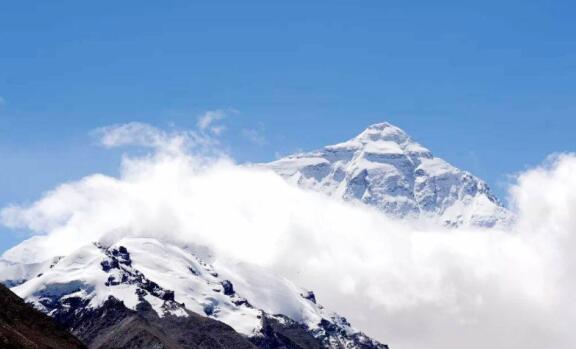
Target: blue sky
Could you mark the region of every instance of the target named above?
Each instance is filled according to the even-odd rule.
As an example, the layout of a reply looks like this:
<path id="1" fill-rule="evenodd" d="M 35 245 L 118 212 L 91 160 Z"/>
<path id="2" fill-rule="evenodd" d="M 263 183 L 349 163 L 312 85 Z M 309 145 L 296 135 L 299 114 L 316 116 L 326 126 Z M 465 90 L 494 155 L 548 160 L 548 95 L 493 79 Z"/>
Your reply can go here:
<path id="1" fill-rule="evenodd" d="M 105 125 L 134 121 L 147 122 L 159 127 L 195 128 L 198 116 L 209 110 L 226 110 L 228 114 L 222 140 L 237 161 L 267 161 L 283 154 L 345 140 L 374 122 L 389 121 L 399 126 L 442 158 L 487 180 L 498 195 L 504 196 L 508 175 L 540 163 L 550 152 L 575 151 L 576 109 L 576 22 L 572 19 L 576 6 L 568 1 L 511 1 L 470 2 L 450 1 L 174 1 L 152 2 L 7 1 L 0 3 L 0 205 L 30 202 L 55 185 L 95 172 L 115 173 L 120 153 L 95 146 L 90 131 Z M 24 236 L 0 230 L 0 252 Z"/>

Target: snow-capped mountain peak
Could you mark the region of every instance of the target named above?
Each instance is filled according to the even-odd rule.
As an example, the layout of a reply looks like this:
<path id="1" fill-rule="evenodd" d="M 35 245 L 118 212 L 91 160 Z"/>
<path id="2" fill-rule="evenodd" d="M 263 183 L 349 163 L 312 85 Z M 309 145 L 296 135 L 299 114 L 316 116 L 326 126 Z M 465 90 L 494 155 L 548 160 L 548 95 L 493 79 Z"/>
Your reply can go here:
<path id="1" fill-rule="evenodd" d="M 305 290 L 261 267 L 249 264 L 232 262 L 222 257 L 214 264 L 204 249 L 194 246 L 172 243 L 152 238 L 123 238 L 109 245 L 97 242 L 82 247 L 70 254 L 48 263 L 29 265 L 21 265 L 21 269 L 33 268 L 35 273 L 24 273 L 31 278 L 13 288 L 14 292 L 43 312 L 53 317 L 80 338 L 89 343 L 95 340 L 86 329 L 97 327 L 98 331 L 116 324 L 101 324 L 97 319 L 109 310 L 111 300 L 129 312 L 143 313 L 143 308 L 165 326 L 184 321 L 177 319 L 192 317 L 199 315 L 226 324 L 257 347 L 283 347 L 283 340 L 294 340 L 304 338 L 315 345 L 304 347 L 317 348 L 384 349 L 388 347 L 373 340 L 354 328 L 342 317 L 317 304 L 315 296 L 311 291 Z M 7 282 L 8 271 L 0 282 Z M 13 275 L 22 276 L 13 269 Z"/>
<path id="2" fill-rule="evenodd" d="M 345 142 L 324 147 L 328 151 L 361 151 L 368 154 L 375 154 L 405 155 L 427 157 L 432 157 L 431 152 L 414 141 L 401 129 L 389 123 L 385 122 L 371 125 L 357 136 L 350 140 Z"/>
<path id="3" fill-rule="evenodd" d="M 401 129 L 387 122 L 383 122 L 371 125 L 358 135 L 355 139 L 369 141 L 376 141 L 381 140 L 388 141 L 392 141 L 396 143 L 402 143 L 407 141 L 411 138 Z"/>
<path id="4" fill-rule="evenodd" d="M 395 217 L 418 217 L 437 220 L 448 225 L 471 225 L 489 227 L 501 224 L 506 224 L 511 220 L 511 216 L 491 193 L 486 183 L 466 171 L 461 170 L 434 156 L 431 151 L 416 142 L 403 130 L 389 123 L 385 122 L 371 125 L 355 137 L 345 142 L 326 146 L 316 151 L 292 155 L 262 166 L 273 170 L 291 182 L 304 188 L 318 191 L 346 200 L 363 202 Z"/>

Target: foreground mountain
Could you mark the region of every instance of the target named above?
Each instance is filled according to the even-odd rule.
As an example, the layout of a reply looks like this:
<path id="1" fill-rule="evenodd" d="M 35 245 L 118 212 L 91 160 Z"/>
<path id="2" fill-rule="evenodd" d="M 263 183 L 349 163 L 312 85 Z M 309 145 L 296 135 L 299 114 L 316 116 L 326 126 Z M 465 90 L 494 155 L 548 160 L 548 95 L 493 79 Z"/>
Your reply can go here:
<path id="1" fill-rule="evenodd" d="M 3 283 L 18 284 L 13 291 L 64 326 L 91 348 L 314 348 L 383 349 L 388 347 L 371 339 L 351 326 L 343 317 L 328 311 L 318 304 L 313 293 L 299 288 L 286 279 L 275 276 L 266 270 L 252 265 L 218 262 L 204 249 L 194 246 L 171 243 L 150 238 L 124 238 L 110 245 L 96 243 L 85 246 L 71 254 L 42 264 L 14 266 L 10 269 L 14 276 L 7 280 L 9 272 L 5 272 Z"/>
<path id="2" fill-rule="evenodd" d="M 33 308 L 4 286 L 0 284 L 0 348 L 7 349 L 74 349 L 85 348 L 83 344 L 77 339 L 55 323 L 53 319 L 41 313 Z"/>
<path id="3" fill-rule="evenodd" d="M 270 163 L 261 165 L 273 170 L 291 182 L 305 188 L 325 193 L 342 199 L 361 202 L 373 206 L 390 215 L 398 218 L 417 217 L 438 220 L 445 225 L 454 226 L 468 225 L 486 227 L 509 224 L 511 216 L 491 193 L 486 183 L 467 172 L 456 168 L 440 158 L 434 157 L 430 151 L 414 141 L 402 130 L 388 123 L 379 123 L 369 127 L 356 137 L 346 142 L 328 146 L 316 151 L 292 155 Z"/>

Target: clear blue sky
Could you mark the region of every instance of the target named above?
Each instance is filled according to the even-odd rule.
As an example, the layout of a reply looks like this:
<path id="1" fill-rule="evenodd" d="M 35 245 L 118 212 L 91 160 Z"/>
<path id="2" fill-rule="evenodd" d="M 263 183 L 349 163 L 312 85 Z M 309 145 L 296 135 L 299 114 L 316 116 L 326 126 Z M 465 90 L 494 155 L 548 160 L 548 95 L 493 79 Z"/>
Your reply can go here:
<path id="1" fill-rule="evenodd" d="M 162 127 L 194 128 L 197 116 L 207 110 L 234 108 L 240 112 L 229 117 L 223 140 L 238 161 L 265 161 L 301 149 L 309 149 L 350 138 L 373 122 L 389 121 L 401 127 L 437 155 L 485 179 L 502 197 L 507 175 L 541 162 L 550 152 L 576 151 L 576 3 L 569 1 L 276 1 L 22 1 L 0 2 L 0 205 L 30 202 L 56 184 L 95 172 L 114 173 L 118 163 L 118 152 L 95 147 L 88 133 L 96 127 L 137 120 Z M 0 251 L 23 238 L 0 229 Z M 242 129 L 256 130 L 267 142 L 258 145 L 244 137 Z"/>

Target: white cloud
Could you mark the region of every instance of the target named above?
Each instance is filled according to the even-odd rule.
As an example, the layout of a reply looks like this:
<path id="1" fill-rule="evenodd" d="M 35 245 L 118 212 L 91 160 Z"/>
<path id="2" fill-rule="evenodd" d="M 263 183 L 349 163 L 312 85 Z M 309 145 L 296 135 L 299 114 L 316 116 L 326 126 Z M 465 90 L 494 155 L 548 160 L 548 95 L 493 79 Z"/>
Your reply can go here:
<path id="1" fill-rule="evenodd" d="M 199 151 L 204 151 L 209 150 L 218 144 L 218 140 L 203 133 L 199 133 L 192 131 L 174 131 L 168 132 L 144 123 L 136 122 L 132 122 L 125 124 L 120 124 L 97 129 L 94 133 L 102 145 L 109 148 L 125 146 L 135 146 L 152 148 L 159 152 L 180 153 L 193 150 Z"/>
<path id="2" fill-rule="evenodd" d="M 101 136 L 100 140 L 101 144 L 107 147 L 113 147 L 129 145 L 148 147 L 157 147 L 174 141 L 167 133 L 148 124 L 136 122 L 129 123 L 110 126 L 98 129 L 96 133 Z M 176 139 L 180 137 L 172 137 Z M 182 140 L 178 139 L 179 143 Z"/>
<path id="3" fill-rule="evenodd" d="M 1 214 L 1 222 L 15 229 L 30 229 L 37 237 L 3 256 L 12 260 L 41 259 L 57 254 L 66 254 L 81 245 L 97 240 L 106 234 L 108 239 L 118 235 L 153 236 L 178 242 L 192 242 L 208 246 L 217 253 L 270 268 L 306 287 L 315 290 L 320 302 L 348 317 L 352 324 L 396 348 L 539 348 L 572 349 L 576 340 L 572 325 L 576 319 L 576 304 L 572 301 L 576 287 L 576 258 L 572 252 L 576 247 L 576 155 L 558 155 L 545 166 L 520 174 L 510 196 L 517 207 L 518 223 L 511 231 L 483 230 L 447 230 L 437 227 L 423 227 L 414 222 L 391 221 L 374 210 L 337 201 L 290 186 L 273 173 L 238 166 L 223 158 L 200 159 L 185 152 L 185 147 L 176 146 L 170 151 L 124 161 L 120 177 L 93 175 L 76 182 L 64 184 L 29 206 L 5 208 Z M 150 145 L 180 144 L 183 132 L 166 132 L 140 124 L 113 128 L 104 132 L 103 143 L 112 146 L 129 144 Z"/>
<path id="4" fill-rule="evenodd" d="M 207 111 L 205 113 L 198 117 L 197 124 L 198 129 L 203 132 L 207 131 L 212 133 L 216 135 L 220 135 L 226 128 L 225 126 L 220 124 L 216 124 L 217 122 L 222 120 L 226 118 L 230 114 L 235 114 L 239 112 L 232 108 L 224 110 L 222 109 Z"/>
<path id="5" fill-rule="evenodd" d="M 220 136 L 226 129 L 226 126 L 218 123 L 229 116 L 235 114 L 239 114 L 239 111 L 233 108 L 228 108 L 226 109 L 220 109 L 207 111 L 198 117 L 196 127 L 203 133 L 210 133 L 216 136 Z"/>
<path id="6" fill-rule="evenodd" d="M 251 142 L 261 146 L 267 143 L 266 139 L 260 130 L 245 128 L 247 129 L 242 129 L 241 132 L 242 136 Z"/>
<path id="7" fill-rule="evenodd" d="M 226 126 L 220 125 L 218 126 L 214 126 L 210 128 L 210 130 L 214 135 L 218 136 L 222 134 L 226 129 Z"/>
<path id="8" fill-rule="evenodd" d="M 223 110 L 216 110 L 212 111 L 208 111 L 201 115 L 198 119 L 197 125 L 199 129 L 203 130 L 207 129 L 210 125 L 214 123 L 215 121 L 223 119 L 226 115 Z"/>

